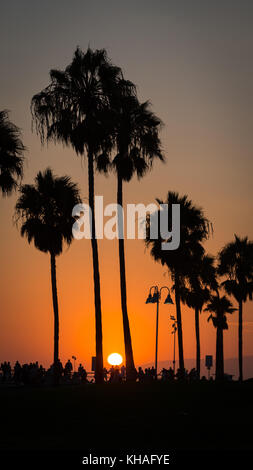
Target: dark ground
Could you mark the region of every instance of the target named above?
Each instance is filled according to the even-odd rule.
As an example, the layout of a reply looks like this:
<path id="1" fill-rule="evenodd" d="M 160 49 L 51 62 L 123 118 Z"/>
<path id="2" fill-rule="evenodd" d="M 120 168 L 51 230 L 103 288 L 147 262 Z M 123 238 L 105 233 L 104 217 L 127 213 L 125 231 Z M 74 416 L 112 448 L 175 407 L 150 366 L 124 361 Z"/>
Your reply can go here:
<path id="1" fill-rule="evenodd" d="M 56 388 L 15 387 L 11 388 L 0 387 L 1 421 L 1 437 L 0 448 L 2 455 L 7 451 L 47 451 L 52 450 L 63 451 L 80 450 L 84 453 L 89 451 L 114 449 L 116 451 L 127 452 L 131 449 L 146 450 L 171 450 L 180 452 L 184 450 L 205 450 L 211 453 L 218 450 L 240 451 L 242 456 L 253 449 L 252 433 L 253 423 L 253 380 L 242 384 L 236 383 L 217 384 L 213 383 L 177 384 L 156 383 L 152 384 L 115 385 L 109 384 L 102 386 L 91 385 L 83 386 L 67 386 Z"/>

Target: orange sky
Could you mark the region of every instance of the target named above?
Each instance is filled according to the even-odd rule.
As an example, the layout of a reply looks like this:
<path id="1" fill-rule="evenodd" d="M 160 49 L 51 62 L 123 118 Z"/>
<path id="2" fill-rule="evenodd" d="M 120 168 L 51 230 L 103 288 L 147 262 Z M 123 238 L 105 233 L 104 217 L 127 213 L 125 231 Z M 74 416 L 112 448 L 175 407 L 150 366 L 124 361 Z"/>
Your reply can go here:
<path id="1" fill-rule="evenodd" d="M 36 10 L 32 2 L 27 1 L 25 11 L 17 1 L 5 7 L 0 46 L 2 70 L 0 76 L 1 108 L 11 109 L 11 119 L 23 129 L 24 142 L 28 149 L 24 182 L 32 182 L 37 172 L 50 165 L 57 175 L 69 174 L 79 184 L 83 197 L 87 197 L 87 164 L 76 157 L 72 149 L 63 149 L 61 145 L 41 148 L 39 140 L 31 131 L 30 102 L 32 95 L 48 84 L 48 73 L 51 67 L 63 68 L 69 63 L 76 45 L 86 48 L 89 42 L 92 47 L 106 47 L 112 60 L 123 68 L 126 77 L 137 83 L 141 99 L 150 99 L 154 110 L 164 121 L 162 140 L 167 160 L 166 165 L 158 163 L 150 174 L 139 182 L 135 179 L 124 187 L 124 202 L 153 202 L 156 197 L 165 198 L 167 190 L 175 190 L 188 195 L 197 204 L 203 207 L 207 216 L 214 223 L 214 237 L 205 245 L 213 255 L 236 234 L 253 238 L 252 209 L 252 86 L 253 80 L 252 57 L 253 34 L 250 25 L 253 10 L 245 5 L 238 11 L 233 1 L 228 13 L 214 1 L 206 10 L 194 1 L 195 8 L 188 9 L 171 2 L 170 6 L 158 1 L 160 8 L 154 11 L 153 2 L 145 2 L 145 10 L 130 1 L 128 8 L 111 0 L 104 11 L 101 1 L 91 5 L 77 1 L 74 9 L 66 2 L 61 2 L 61 10 L 51 9 L 47 1 Z M 1 200 L 0 261 L 2 274 L 0 288 L 0 360 L 23 361 L 38 360 L 47 365 L 53 360 L 53 317 L 51 293 L 49 256 L 39 252 L 22 239 L 12 221 L 13 210 L 17 195 Z M 57 260 L 58 287 L 60 314 L 60 355 L 64 362 L 74 354 L 89 370 L 91 357 L 94 353 L 94 317 L 92 271 L 90 240 L 75 241 Z M 129 313 L 136 364 L 152 362 L 154 357 L 155 323 L 155 305 L 144 305 L 149 287 L 154 284 L 172 286 L 165 269 L 153 261 L 141 240 L 126 241 L 127 282 Z M 120 301 L 117 241 L 99 241 L 103 318 L 104 356 L 114 351 L 124 354 Z M 175 306 L 160 305 L 159 360 L 172 360 L 172 336 L 169 330 L 169 314 L 175 313 Z M 186 359 L 195 357 L 194 313 L 183 307 L 184 348 Z M 116 202 L 116 182 L 113 174 L 107 178 L 97 175 L 96 180 L 96 194 L 104 195 L 105 203 Z M 206 314 L 201 314 L 202 356 L 215 353 L 215 329 L 206 322 Z M 237 314 L 229 319 L 229 331 L 225 333 L 225 357 L 237 356 Z M 244 352 L 247 356 L 253 354 L 253 330 L 252 305 L 247 304 L 245 310 Z M 113 22 L 113 17 L 119 18 L 113 29 Z"/>

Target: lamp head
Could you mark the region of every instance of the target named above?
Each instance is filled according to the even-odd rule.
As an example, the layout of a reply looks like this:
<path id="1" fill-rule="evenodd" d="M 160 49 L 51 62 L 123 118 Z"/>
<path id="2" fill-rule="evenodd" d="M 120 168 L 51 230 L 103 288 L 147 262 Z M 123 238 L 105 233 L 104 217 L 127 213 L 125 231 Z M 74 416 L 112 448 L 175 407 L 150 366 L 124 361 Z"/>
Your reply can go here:
<path id="1" fill-rule="evenodd" d="M 146 300 L 146 304 L 152 303 L 154 301 L 152 300 L 153 298 L 151 294 L 150 292 Z"/>
<path id="2" fill-rule="evenodd" d="M 146 304 L 151 303 L 157 303 L 159 299 L 159 294 L 158 292 L 154 292 L 153 296 L 150 292 L 146 300 Z"/>
<path id="3" fill-rule="evenodd" d="M 152 297 L 152 303 L 157 303 L 159 299 L 159 293 L 158 292 L 154 292 L 153 296 Z"/>
<path id="4" fill-rule="evenodd" d="M 164 302 L 164 304 L 174 304 L 174 303 L 171 297 L 170 293 L 169 292 Z"/>

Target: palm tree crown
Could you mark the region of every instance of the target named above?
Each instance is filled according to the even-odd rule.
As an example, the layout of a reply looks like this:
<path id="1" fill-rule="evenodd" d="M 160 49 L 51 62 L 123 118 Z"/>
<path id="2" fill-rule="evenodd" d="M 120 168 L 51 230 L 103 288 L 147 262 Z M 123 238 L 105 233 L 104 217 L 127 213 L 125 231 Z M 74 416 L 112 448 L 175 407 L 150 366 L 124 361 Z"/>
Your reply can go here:
<path id="1" fill-rule="evenodd" d="M 206 312 L 211 312 L 210 316 L 208 317 L 208 321 L 212 320 L 213 324 L 215 328 L 219 328 L 223 330 L 228 329 L 228 326 L 226 314 L 232 314 L 237 309 L 232 307 L 232 305 L 228 298 L 224 295 L 225 296 L 220 297 L 218 293 L 216 295 L 212 295 L 210 299 L 210 301 L 207 305 L 205 309 Z"/>
<path id="2" fill-rule="evenodd" d="M 214 257 L 213 257 L 202 252 L 199 257 L 195 256 L 192 261 L 186 280 L 185 284 L 181 290 L 181 294 L 182 300 L 186 303 L 188 307 L 198 309 L 199 312 L 201 312 L 205 303 L 210 299 L 211 290 L 215 290 L 217 288 L 216 271 L 214 264 Z"/>
<path id="3" fill-rule="evenodd" d="M 114 132 L 116 151 L 116 155 L 113 160 L 112 164 L 123 181 L 130 181 L 135 172 L 140 179 L 152 165 L 154 159 L 157 158 L 164 162 L 164 158 L 161 148 L 161 143 L 159 137 L 159 133 L 162 123 L 160 119 L 151 111 L 149 102 L 140 103 L 135 95 L 122 96 L 117 102 L 113 110 L 115 114 L 115 121 Z"/>
<path id="4" fill-rule="evenodd" d="M 17 188 L 18 180 L 22 178 L 23 172 L 24 153 L 25 149 L 21 139 L 20 129 L 9 120 L 8 111 L 4 110 L 0 112 L 0 188 L 3 195 L 8 195 Z"/>
<path id="5" fill-rule="evenodd" d="M 32 116 L 41 139 L 60 141 L 67 145 L 72 145 L 78 154 L 91 151 L 96 156 L 107 154 L 112 145 L 111 129 L 107 129 L 111 122 L 108 118 L 109 107 L 109 98 L 112 91 L 122 79 L 121 69 L 111 64 L 105 50 L 92 51 L 89 47 L 85 54 L 77 47 L 71 64 L 62 71 L 53 69 L 50 73 L 51 84 L 33 97 L 31 105 Z"/>
<path id="6" fill-rule="evenodd" d="M 39 172 L 35 180 L 35 185 L 26 184 L 20 187 L 20 196 L 16 204 L 16 218 L 21 221 L 21 235 L 27 237 L 29 244 L 33 241 L 36 248 L 45 253 L 51 252 L 56 256 L 62 252 L 63 246 L 63 242 L 70 244 L 72 240 L 72 227 L 73 223 L 72 212 L 73 207 L 80 202 L 79 191 L 77 185 L 71 182 L 69 176 L 59 177 L 55 177 L 49 167 L 43 173 Z"/>
<path id="7" fill-rule="evenodd" d="M 202 209 L 194 206 L 191 200 L 186 195 L 180 197 L 178 193 L 169 191 L 165 201 L 158 199 L 156 200 L 160 205 L 164 204 L 168 204 L 168 207 L 172 207 L 172 204 L 180 204 L 180 245 L 178 249 L 169 251 L 162 250 L 161 245 L 162 240 L 160 236 L 156 239 L 150 238 L 149 231 L 150 223 L 152 223 L 152 217 L 156 217 L 156 214 L 152 215 L 151 216 L 147 224 L 147 237 L 146 242 L 148 246 L 151 246 L 151 254 L 155 260 L 167 265 L 171 272 L 173 278 L 176 271 L 186 277 L 190 272 L 193 259 L 202 255 L 204 252 L 201 242 L 205 240 L 209 237 L 211 229 L 211 225 L 207 218 L 205 217 Z M 171 217 L 168 222 L 168 229 L 171 230 Z"/>
<path id="8" fill-rule="evenodd" d="M 245 302 L 248 299 L 252 300 L 253 290 L 253 242 L 249 241 L 247 237 L 241 238 L 235 235 L 235 240 L 232 242 L 227 244 L 220 252 L 218 257 L 219 261 L 218 271 L 221 276 L 225 275 L 229 278 L 222 283 L 228 295 L 233 295 L 238 302 L 241 301 Z"/>

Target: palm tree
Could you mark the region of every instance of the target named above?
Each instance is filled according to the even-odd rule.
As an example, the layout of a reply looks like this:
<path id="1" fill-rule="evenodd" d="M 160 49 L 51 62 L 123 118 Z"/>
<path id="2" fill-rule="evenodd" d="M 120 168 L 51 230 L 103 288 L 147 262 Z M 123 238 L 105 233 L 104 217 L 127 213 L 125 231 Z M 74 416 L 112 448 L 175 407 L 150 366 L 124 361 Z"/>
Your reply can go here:
<path id="1" fill-rule="evenodd" d="M 235 235 L 235 240 L 229 243 L 223 248 L 219 254 L 219 274 L 228 277 L 222 284 L 228 294 L 233 296 L 238 303 L 239 320 L 238 325 L 239 377 L 239 381 L 243 380 L 243 312 L 243 305 L 248 299 L 252 301 L 253 291 L 253 242 L 249 241 L 247 237 L 241 238 Z"/>
<path id="2" fill-rule="evenodd" d="M 59 316 L 57 286 L 56 275 L 56 257 L 62 253 L 64 241 L 69 245 L 72 241 L 72 227 L 73 223 L 72 212 L 73 207 L 80 202 L 79 191 L 77 185 L 71 182 L 69 176 L 59 177 L 54 176 L 50 168 L 43 172 L 39 172 L 36 177 L 34 185 L 26 184 L 21 186 L 19 190 L 20 194 L 15 210 L 16 220 L 21 223 L 20 231 L 22 236 L 26 237 L 29 243 L 33 242 L 36 248 L 45 253 L 50 253 L 52 293 L 54 316 L 54 366 L 55 372 L 59 359 Z"/>
<path id="3" fill-rule="evenodd" d="M 24 158 L 23 156 L 25 149 L 21 139 L 20 129 L 9 120 L 9 115 L 8 111 L 4 110 L 0 112 L 0 188 L 4 196 L 12 193 L 16 189 L 19 179 L 21 179 L 23 174 L 23 164 Z"/>
<path id="4" fill-rule="evenodd" d="M 195 323 L 196 345 L 196 370 L 199 379 L 200 376 L 200 362 L 201 358 L 200 349 L 200 339 L 199 316 L 206 302 L 210 300 L 211 290 L 217 289 L 216 272 L 214 265 L 214 259 L 212 256 L 202 253 L 200 257 L 194 257 L 187 277 L 186 283 L 181 290 L 181 299 L 189 308 L 193 308 L 195 312 Z"/>
<path id="5" fill-rule="evenodd" d="M 166 203 L 170 207 L 174 204 L 180 204 L 180 217 L 181 221 L 180 230 L 180 247 L 176 250 L 167 251 L 161 249 L 161 242 L 164 241 L 160 236 L 156 239 L 152 239 L 149 228 L 152 221 L 152 217 L 156 217 L 158 214 L 152 214 L 147 223 L 147 235 L 146 242 L 148 246 L 151 246 L 151 254 L 154 259 L 167 266 L 174 285 L 177 318 L 178 332 L 179 364 L 179 368 L 182 374 L 184 371 L 183 334 L 182 328 L 181 307 L 181 292 L 182 288 L 185 284 L 185 280 L 189 274 L 191 270 L 192 259 L 197 256 L 200 257 L 204 251 L 201 242 L 209 237 L 210 229 L 210 224 L 207 218 L 205 217 L 202 209 L 194 206 L 192 202 L 186 195 L 181 197 L 178 193 L 169 191 L 165 203 L 158 198 L 157 201 L 160 205 Z M 169 230 L 172 225 L 171 217 L 169 217 L 168 224 Z M 159 208 L 158 216 L 162 210 Z"/>
<path id="6" fill-rule="evenodd" d="M 231 303 L 226 296 L 220 297 L 218 289 L 217 288 L 216 294 L 211 296 L 210 301 L 204 311 L 211 312 L 211 314 L 208 318 L 208 321 L 212 320 L 213 324 L 217 331 L 216 336 L 216 380 L 224 380 L 224 361 L 223 338 L 223 330 L 228 329 L 226 314 L 232 314 L 236 309 L 232 307 Z"/>
<path id="7" fill-rule="evenodd" d="M 51 82 L 49 86 L 41 92 L 33 97 L 31 107 L 33 118 L 38 132 L 42 141 L 47 140 L 60 141 L 64 144 L 72 146 L 78 155 L 86 155 L 88 159 L 88 173 L 89 203 L 92 221 L 91 238 L 93 262 L 94 293 L 95 305 L 96 335 L 96 382 L 103 382 L 102 323 L 98 248 L 96 236 L 94 205 L 94 162 L 107 159 L 113 144 L 110 114 L 110 95 L 112 91 L 122 79 L 122 74 L 120 68 L 114 66 L 110 63 L 105 50 L 99 50 L 93 51 L 89 48 L 85 54 L 77 47 L 71 64 L 64 71 L 54 70 L 50 72 Z"/>
<path id="8" fill-rule="evenodd" d="M 163 161 L 164 159 L 161 150 L 160 140 L 158 134 L 161 124 L 161 120 L 151 112 L 148 102 L 140 104 L 134 93 L 130 94 L 114 93 L 111 102 L 114 115 L 114 133 L 116 153 L 112 163 L 117 175 L 117 204 L 123 208 L 123 182 L 129 182 L 136 173 L 139 179 L 152 167 L 153 160 L 157 158 Z M 123 321 L 126 363 L 126 370 L 127 380 L 135 380 L 135 369 L 127 305 L 126 277 L 124 239 L 124 232 L 122 211 L 118 210 L 118 219 L 119 245 L 120 282 L 121 292 L 121 302 Z"/>

